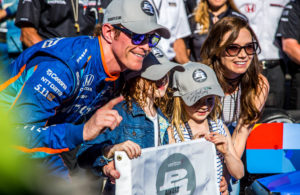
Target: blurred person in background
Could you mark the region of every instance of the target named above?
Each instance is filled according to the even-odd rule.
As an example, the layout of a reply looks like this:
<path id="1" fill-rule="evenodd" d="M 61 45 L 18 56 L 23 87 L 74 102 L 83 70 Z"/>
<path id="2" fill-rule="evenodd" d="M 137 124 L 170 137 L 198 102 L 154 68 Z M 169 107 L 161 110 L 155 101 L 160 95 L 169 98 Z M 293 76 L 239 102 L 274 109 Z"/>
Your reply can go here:
<path id="1" fill-rule="evenodd" d="M 287 106 L 288 109 L 292 109 L 299 110 L 300 108 L 300 0 L 291 0 L 285 7 L 283 11 L 279 22 L 278 27 L 276 34 L 277 40 L 278 40 L 278 44 L 281 48 L 282 53 L 285 58 L 289 73 L 291 76 L 290 88 Z"/>
<path id="2" fill-rule="evenodd" d="M 18 0 L 0 0 L 0 71 L 4 65 L 7 65 L 22 52 L 22 45 L 20 39 L 20 33 L 21 35 L 20 29 L 15 26 L 14 24 L 14 20 L 17 10 L 17 8 Z"/>
<path id="3" fill-rule="evenodd" d="M 193 13 L 195 9 L 200 1 L 201 0 L 184 0 L 185 4 L 186 11 L 188 18 L 188 19 L 190 23 L 190 18 L 194 15 Z"/>
<path id="4" fill-rule="evenodd" d="M 235 0 L 235 3 L 240 11 L 247 16 L 250 25 L 256 34 L 260 44 L 261 48 L 261 52 L 258 57 L 263 66 L 263 73 L 267 78 L 269 82 L 270 86 L 270 90 L 268 98 L 266 102 L 266 107 L 279 108 L 283 109 L 284 103 L 284 98 L 285 91 L 284 87 L 285 83 L 285 75 L 286 69 L 283 58 L 279 53 L 279 48 L 275 44 L 275 35 L 280 17 L 284 7 L 290 0 Z"/>
<path id="5" fill-rule="evenodd" d="M 187 50 L 184 38 L 189 36 L 191 33 L 183 0 L 151 0 L 152 3 L 157 13 L 158 17 L 158 23 L 168 28 L 171 33 L 171 38 L 167 39 L 162 38 L 159 44 L 159 46 L 167 56 L 169 59 L 181 64 L 185 63 L 189 61 Z"/>
<path id="6" fill-rule="evenodd" d="M 84 0 L 86 1 L 78 0 L 57 0 L 53 1 L 43 0 L 32 0 L 28 1 L 19 1 L 15 25 L 21 28 L 21 40 L 25 47 L 26 48 L 43 40 L 56 37 L 72 37 L 82 35 L 92 35 L 94 28 L 100 17 L 102 20 L 104 9 L 111 0 Z"/>
<path id="7" fill-rule="evenodd" d="M 210 30 L 215 23 L 220 19 L 224 17 L 229 16 L 240 17 L 246 20 L 248 19 L 245 16 L 239 13 L 239 11 L 232 0 L 201 0 L 198 4 L 194 11 L 192 16 L 190 18 L 190 25 L 192 34 L 187 40 L 190 51 L 190 61 L 196 61 L 201 62 L 200 51 L 202 46 L 209 33 Z M 187 0 L 186 4 L 191 8 L 195 4 L 195 0 Z M 189 5 L 190 2 L 192 5 Z"/>

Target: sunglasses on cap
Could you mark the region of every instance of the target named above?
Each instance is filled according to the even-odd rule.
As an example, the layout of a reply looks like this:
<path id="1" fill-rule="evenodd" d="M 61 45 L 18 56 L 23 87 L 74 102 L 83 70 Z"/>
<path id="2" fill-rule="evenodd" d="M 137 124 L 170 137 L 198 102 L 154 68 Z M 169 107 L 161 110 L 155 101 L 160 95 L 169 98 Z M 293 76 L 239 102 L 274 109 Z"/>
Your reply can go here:
<path id="1" fill-rule="evenodd" d="M 237 44 L 232 44 L 228 45 L 225 49 L 226 52 L 229 56 L 234 57 L 238 55 L 241 51 L 243 48 L 244 50 L 245 51 L 247 55 L 253 55 L 260 52 L 260 51 L 257 52 L 258 48 L 259 50 L 258 44 L 257 42 L 253 42 L 251 43 L 244 45 L 246 46 L 241 46 Z"/>
<path id="2" fill-rule="evenodd" d="M 150 48 L 157 46 L 161 38 L 162 37 L 156 34 L 138 34 L 134 33 L 129 30 L 125 28 L 122 28 L 116 25 L 111 25 L 116 29 L 117 29 L 126 34 L 131 36 L 132 43 L 135 45 L 140 45 L 144 40 L 148 38 L 149 42 L 148 43 Z"/>

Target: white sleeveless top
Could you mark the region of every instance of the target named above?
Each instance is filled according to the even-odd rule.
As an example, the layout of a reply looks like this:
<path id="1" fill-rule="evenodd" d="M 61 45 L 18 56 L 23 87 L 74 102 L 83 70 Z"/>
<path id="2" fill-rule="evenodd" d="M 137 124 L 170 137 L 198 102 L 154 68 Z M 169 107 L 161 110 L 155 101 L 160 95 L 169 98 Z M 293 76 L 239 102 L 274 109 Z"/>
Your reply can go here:
<path id="1" fill-rule="evenodd" d="M 225 124 L 228 125 L 234 123 L 236 124 L 238 121 L 240 113 L 240 105 L 241 93 L 241 89 L 239 85 L 239 90 L 230 95 L 225 95 L 221 100 L 223 109 L 222 110 L 222 118 Z"/>

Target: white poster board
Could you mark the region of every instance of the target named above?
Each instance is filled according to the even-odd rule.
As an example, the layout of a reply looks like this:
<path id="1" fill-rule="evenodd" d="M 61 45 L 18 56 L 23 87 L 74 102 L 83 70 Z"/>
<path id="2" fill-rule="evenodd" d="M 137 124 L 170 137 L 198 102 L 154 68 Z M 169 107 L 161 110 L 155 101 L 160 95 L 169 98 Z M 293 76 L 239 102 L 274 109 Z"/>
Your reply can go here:
<path id="1" fill-rule="evenodd" d="M 193 194 L 197 195 L 201 194 L 216 195 L 220 194 L 217 183 L 216 160 L 216 150 L 214 144 L 211 143 L 203 139 L 168 145 L 152 148 L 142 149 L 142 155 L 136 159 L 130 160 L 125 152 L 115 152 L 115 162 L 116 168 L 122 176 L 116 180 L 116 195 L 152 195 L 156 194 L 161 195 L 176 195 L 188 195 Z"/>

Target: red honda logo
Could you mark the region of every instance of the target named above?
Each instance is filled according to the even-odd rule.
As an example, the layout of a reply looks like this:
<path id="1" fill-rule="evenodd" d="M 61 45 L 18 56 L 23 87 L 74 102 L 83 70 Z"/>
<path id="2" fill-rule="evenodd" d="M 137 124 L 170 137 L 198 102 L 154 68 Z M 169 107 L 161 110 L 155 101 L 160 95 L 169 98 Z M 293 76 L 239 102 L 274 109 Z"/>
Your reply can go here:
<path id="1" fill-rule="evenodd" d="M 245 11 L 248 13 L 254 13 L 256 10 L 256 5 L 253 3 L 249 3 L 245 5 Z"/>

